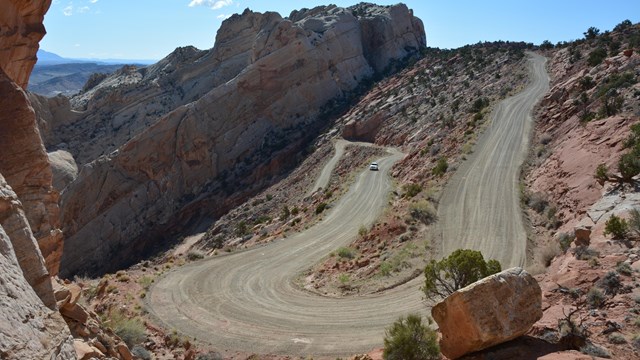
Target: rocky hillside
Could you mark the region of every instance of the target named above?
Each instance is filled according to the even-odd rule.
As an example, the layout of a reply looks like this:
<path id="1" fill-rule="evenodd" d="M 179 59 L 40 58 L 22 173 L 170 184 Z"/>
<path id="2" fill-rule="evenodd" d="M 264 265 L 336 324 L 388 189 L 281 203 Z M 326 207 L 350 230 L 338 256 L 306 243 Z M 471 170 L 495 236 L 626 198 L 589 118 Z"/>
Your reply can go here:
<path id="1" fill-rule="evenodd" d="M 638 140 L 640 117 L 640 54 L 640 26 L 624 20 L 611 31 L 601 32 L 594 28 L 586 30 L 584 39 L 555 46 L 545 44 L 553 87 L 538 108 L 535 143 L 524 177 L 523 203 L 532 226 L 532 246 L 537 249 L 535 256 L 538 264 L 533 271 L 542 272 L 537 277 L 543 290 L 543 317 L 534 328 L 533 335 L 551 339 L 569 335 L 575 336 L 572 347 L 592 356 L 626 359 L 637 358 L 640 345 L 638 334 L 638 301 L 640 297 L 637 282 L 640 267 L 637 242 L 640 238 L 640 195 L 638 185 L 640 166 Z M 623 224 L 618 227 L 609 225 L 616 217 Z"/>
<path id="2" fill-rule="evenodd" d="M 158 63 L 146 68 L 125 67 L 114 75 L 88 82 L 84 92 L 69 101 L 38 101 L 41 125 L 48 150 L 67 150 L 81 166 L 78 178 L 67 186 L 62 193 L 63 224 L 66 242 L 62 268 L 65 276 L 78 272 L 96 272 L 112 269 L 141 256 L 150 248 L 168 240 L 164 236 L 204 219 L 222 215 L 246 196 L 267 184 L 269 178 L 296 164 L 301 152 L 325 124 L 327 119 L 323 114 L 330 101 L 348 98 L 364 81 L 385 70 L 392 62 L 416 53 L 426 45 L 423 25 L 405 5 L 383 7 L 362 4 L 349 8 L 326 6 L 295 11 L 286 19 L 275 13 L 258 13 L 247 10 L 224 21 L 212 50 L 202 51 L 192 48 L 180 48 Z"/>

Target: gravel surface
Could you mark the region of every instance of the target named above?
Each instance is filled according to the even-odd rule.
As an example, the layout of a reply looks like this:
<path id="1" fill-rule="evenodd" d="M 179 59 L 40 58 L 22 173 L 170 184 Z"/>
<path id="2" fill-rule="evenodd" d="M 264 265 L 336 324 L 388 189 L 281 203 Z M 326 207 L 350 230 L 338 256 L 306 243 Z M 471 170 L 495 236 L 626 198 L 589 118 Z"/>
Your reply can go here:
<path id="1" fill-rule="evenodd" d="M 335 298 L 324 297 L 304 291 L 293 284 L 294 278 L 340 246 L 346 246 L 357 236 L 360 225 L 371 226 L 387 204 L 391 183 L 387 173 L 393 163 L 403 156 L 393 150 L 389 156 L 379 160 L 380 172 L 363 171 L 346 195 L 329 210 L 322 221 L 302 233 L 260 247 L 211 258 L 175 269 L 159 280 L 147 296 L 149 313 L 167 327 L 209 343 L 217 348 L 265 354 L 281 354 L 332 358 L 369 351 L 382 345 L 385 328 L 399 316 L 411 312 L 426 312 L 420 289 L 422 277 L 380 294 Z M 501 260 L 504 266 L 523 264 L 525 257 L 525 236 L 521 222 L 517 194 L 518 169 L 523 158 L 531 125 L 530 111 L 532 106 L 547 89 L 548 79 L 544 70 L 545 58 L 532 55 L 533 80 L 524 92 L 501 103 L 495 112 L 492 125 L 483 136 L 474 155 L 462 166 L 445 191 L 439 214 L 441 230 L 445 235 L 444 253 L 460 247 L 479 248 L 489 257 Z"/>

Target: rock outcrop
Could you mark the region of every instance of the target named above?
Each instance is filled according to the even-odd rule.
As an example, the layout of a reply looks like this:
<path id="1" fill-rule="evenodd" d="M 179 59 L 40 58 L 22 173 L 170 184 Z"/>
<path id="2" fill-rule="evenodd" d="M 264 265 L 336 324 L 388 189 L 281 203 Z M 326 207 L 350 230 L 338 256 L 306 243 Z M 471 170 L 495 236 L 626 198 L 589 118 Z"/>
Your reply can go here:
<path id="1" fill-rule="evenodd" d="M 50 274 L 57 271 L 62 248 L 60 231 L 56 225 L 58 220 L 57 193 L 51 188 L 51 172 L 35 119 L 35 115 L 21 86 L 25 86 L 34 63 L 39 41 L 45 33 L 42 21 L 51 1 L 24 1 L 11 0 L 0 3 L 0 127 L 0 213 L 0 358 L 9 359 L 76 359 L 73 343 L 68 327 L 56 309 L 56 303 L 53 295 Z"/>
<path id="2" fill-rule="evenodd" d="M 31 1 L 9 0 L 3 2 L 0 6 L 0 48 L 0 67 L 20 88 L 26 88 L 29 77 L 36 61 L 36 55 L 40 41 L 46 33 L 43 23 L 44 15 L 51 4 L 51 0 Z"/>
<path id="3" fill-rule="evenodd" d="M 36 239 L 51 275 L 57 274 L 62 252 L 62 237 L 59 224 L 58 193 L 53 190 L 51 168 L 35 122 L 35 115 L 24 92 L 0 70 L 0 106 L 3 110 L 0 114 L 0 123 L 2 127 L 0 134 L 0 148 L 3 154 L 0 158 L 0 171 L 21 201 L 32 232 Z"/>
<path id="4" fill-rule="evenodd" d="M 487 348 L 516 338 L 526 333 L 534 323 L 542 317 L 542 299 L 540 287 L 534 278 L 521 268 L 512 268 L 481 280 L 455 292 L 432 308 L 432 315 L 437 323 L 442 334 L 440 345 L 442 353 L 450 359 L 455 359 L 469 353 Z"/>
<path id="5" fill-rule="evenodd" d="M 103 271 L 108 267 L 122 265 L 160 241 L 166 231 L 202 217 L 219 216 L 249 191 L 285 169 L 325 122 L 321 109 L 335 99 L 343 98 L 363 81 L 398 57 L 405 57 L 426 45 L 422 23 L 403 5 L 384 7 L 360 4 L 357 9 L 329 6 L 295 12 L 288 19 L 274 13 L 258 13 L 247 10 L 224 21 L 212 50 L 204 52 L 191 48 L 181 48 L 157 64 L 144 69 L 127 68 L 107 78 L 86 93 L 72 100 L 84 114 L 72 126 L 94 135 L 80 144 L 76 137 L 62 139 L 81 166 L 79 178 L 67 187 L 62 197 L 64 229 L 67 236 L 63 261 L 64 276 L 80 271 Z M 108 153 L 99 152 L 94 142 L 112 144 Z M 362 43 L 371 36 L 389 41 Z M 87 154 L 103 155 L 88 163 Z M 131 100 L 148 100 L 131 107 Z"/>
<path id="6" fill-rule="evenodd" d="M 49 278 L 35 240 L 32 236 L 20 202 L 0 174 L 0 354 L 3 359 L 76 359 L 68 328 L 58 312 L 45 306 L 43 300 L 55 308 L 55 303 Z"/>

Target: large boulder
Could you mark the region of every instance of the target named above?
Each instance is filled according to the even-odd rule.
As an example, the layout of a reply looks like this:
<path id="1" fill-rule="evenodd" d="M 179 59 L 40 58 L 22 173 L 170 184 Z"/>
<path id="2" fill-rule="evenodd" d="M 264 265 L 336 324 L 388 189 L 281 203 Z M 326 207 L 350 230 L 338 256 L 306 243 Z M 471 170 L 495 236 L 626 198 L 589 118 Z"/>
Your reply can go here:
<path id="1" fill-rule="evenodd" d="M 455 359 L 472 352 L 481 350 L 516 338 L 526 333 L 536 321 L 542 317 L 542 302 L 541 289 L 536 281 L 531 275 L 521 268 L 515 267 L 490 276 L 455 292 L 432 308 L 432 315 L 439 327 L 442 334 L 440 345 L 442 353 L 450 359 Z"/>

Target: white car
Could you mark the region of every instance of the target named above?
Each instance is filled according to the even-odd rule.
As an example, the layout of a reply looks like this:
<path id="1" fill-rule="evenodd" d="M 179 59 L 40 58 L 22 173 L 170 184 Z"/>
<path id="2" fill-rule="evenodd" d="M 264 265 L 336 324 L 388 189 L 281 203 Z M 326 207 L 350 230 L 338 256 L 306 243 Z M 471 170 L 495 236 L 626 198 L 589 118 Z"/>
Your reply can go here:
<path id="1" fill-rule="evenodd" d="M 372 162 L 369 167 L 370 170 L 373 171 L 378 171 L 379 169 L 378 163 L 376 162 Z"/>

